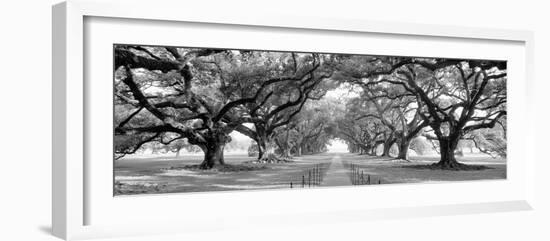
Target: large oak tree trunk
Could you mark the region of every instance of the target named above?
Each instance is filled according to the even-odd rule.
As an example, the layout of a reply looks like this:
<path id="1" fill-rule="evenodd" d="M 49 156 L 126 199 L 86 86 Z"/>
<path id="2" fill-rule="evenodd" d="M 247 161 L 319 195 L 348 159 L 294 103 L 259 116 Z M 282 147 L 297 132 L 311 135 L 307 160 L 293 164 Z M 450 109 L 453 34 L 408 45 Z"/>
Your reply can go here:
<path id="1" fill-rule="evenodd" d="M 225 165 L 224 160 L 223 151 L 225 146 L 225 142 L 215 142 L 217 143 L 212 143 L 208 144 L 203 147 L 204 155 L 204 159 L 200 166 L 201 169 L 210 169 L 218 165 Z"/>
<path id="2" fill-rule="evenodd" d="M 349 146 L 348 148 L 349 152 L 354 153 L 356 153 L 360 151 L 355 147 L 357 146 Z"/>
<path id="3" fill-rule="evenodd" d="M 386 157 L 390 157 L 390 151 L 392 146 L 395 142 L 395 140 L 386 140 L 383 144 L 383 156 Z"/>
<path id="4" fill-rule="evenodd" d="M 282 155 L 280 156 L 284 159 L 292 159 L 291 150 L 290 148 L 285 148 L 282 151 Z"/>
<path id="5" fill-rule="evenodd" d="M 459 136 L 455 135 L 450 135 L 449 137 L 445 137 L 439 138 L 440 148 L 440 152 L 441 158 L 439 162 L 434 165 L 437 166 L 443 169 L 459 169 L 464 164 L 461 164 L 456 160 L 455 155 L 455 151 L 457 147 L 459 139 Z"/>
<path id="6" fill-rule="evenodd" d="M 282 140 L 278 139 L 276 143 L 281 153 L 281 159 L 284 160 L 290 160 L 293 158 L 291 153 L 292 147 L 289 143 L 290 131 L 286 131 L 286 135 L 284 139 Z"/>
<path id="7" fill-rule="evenodd" d="M 358 146 L 358 150 L 361 156 L 362 155 L 371 155 L 371 150 L 373 149 L 369 146 Z"/>
<path id="8" fill-rule="evenodd" d="M 255 125 L 258 136 L 258 141 L 257 139 L 259 153 L 258 158 L 258 163 L 274 163 L 278 161 L 279 160 L 276 156 L 275 152 L 276 148 L 276 143 L 270 135 L 266 132 L 264 127 L 259 125 Z"/>
<path id="9" fill-rule="evenodd" d="M 376 145 L 372 146 L 371 145 L 369 152 L 368 150 L 368 155 L 372 156 L 376 156 L 377 155 L 376 152 Z"/>
<path id="10" fill-rule="evenodd" d="M 279 160 L 276 155 L 275 151 L 277 146 L 275 141 L 264 133 L 260 132 L 261 133 L 258 137 L 258 151 L 259 149 L 258 163 L 275 163 L 279 161 Z"/>
<path id="11" fill-rule="evenodd" d="M 258 160 L 261 160 L 262 158 L 265 154 L 266 150 L 266 146 L 265 141 L 262 140 L 258 140 Z"/>
<path id="12" fill-rule="evenodd" d="M 200 146 L 204 153 L 204 159 L 200 166 L 201 169 L 210 169 L 216 166 L 221 165 L 225 165 L 223 153 L 224 152 L 224 148 L 230 137 L 222 132 L 216 131 L 212 131 L 209 136 L 206 137 L 208 143 Z"/>
<path id="13" fill-rule="evenodd" d="M 264 150 L 266 148 L 262 147 L 261 141 L 259 140 L 257 141 L 258 155 L 258 160 L 263 156 Z"/>
<path id="14" fill-rule="evenodd" d="M 399 159 L 408 160 L 409 156 L 408 155 L 409 148 L 411 140 L 405 139 L 407 138 L 402 138 L 399 144 L 399 152 L 397 158 Z"/>
<path id="15" fill-rule="evenodd" d="M 306 143 L 304 143 L 302 151 L 303 156 L 304 155 L 308 155 L 310 154 L 309 149 L 309 145 Z"/>
<path id="16" fill-rule="evenodd" d="M 263 150 L 261 156 L 260 154 L 258 162 L 262 163 L 274 163 L 278 161 L 278 159 L 276 156 L 275 152 L 276 148 L 276 144 L 272 140 L 268 140 L 266 141 L 262 141 L 262 145 L 258 147 Z"/>

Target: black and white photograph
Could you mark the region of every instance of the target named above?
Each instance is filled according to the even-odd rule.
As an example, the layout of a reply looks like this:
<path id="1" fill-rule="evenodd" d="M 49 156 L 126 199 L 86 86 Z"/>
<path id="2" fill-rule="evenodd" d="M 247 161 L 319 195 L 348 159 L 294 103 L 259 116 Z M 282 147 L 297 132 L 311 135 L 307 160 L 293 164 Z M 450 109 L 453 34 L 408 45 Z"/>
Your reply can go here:
<path id="1" fill-rule="evenodd" d="M 114 195 L 227 191 L 267 189 L 298 189 L 341 186 L 472 181 L 506 178 L 506 142 L 507 60 L 466 59 L 302 52 L 114 44 Z"/>
<path id="2" fill-rule="evenodd" d="M 7 2 L 0 16 L 3 30 L 2 155 L 1 241 L 99 240 L 128 241 L 234 240 L 243 241 L 316 241 L 353 240 L 400 241 L 549 240 L 550 199 L 549 120 L 550 13 L 544 1 L 462 0 L 449 5 L 435 0 L 402 1 L 342 1 L 162 0 L 24 0 Z"/>

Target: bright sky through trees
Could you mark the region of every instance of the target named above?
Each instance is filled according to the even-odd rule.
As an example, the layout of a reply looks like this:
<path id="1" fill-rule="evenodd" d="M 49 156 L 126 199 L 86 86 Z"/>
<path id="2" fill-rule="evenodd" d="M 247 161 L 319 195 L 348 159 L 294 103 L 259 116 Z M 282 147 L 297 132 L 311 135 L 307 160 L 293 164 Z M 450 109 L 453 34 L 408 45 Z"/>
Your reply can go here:
<path id="1" fill-rule="evenodd" d="M 328 153 L 345 153 L 349 152 L 348 149 L 348 145 L 343 141 L 339 139 L 333 139 L 328 146 Z"/>

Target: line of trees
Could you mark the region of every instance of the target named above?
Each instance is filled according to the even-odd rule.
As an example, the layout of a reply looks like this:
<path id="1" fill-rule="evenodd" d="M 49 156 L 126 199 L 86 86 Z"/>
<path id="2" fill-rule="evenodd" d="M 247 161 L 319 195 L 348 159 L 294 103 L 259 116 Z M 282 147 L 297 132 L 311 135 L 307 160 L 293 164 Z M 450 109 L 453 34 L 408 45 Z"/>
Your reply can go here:
<path id="1" fill-rule="evenodd" d="M 403 57 L 360 56 L 354 55 L 161 47 L 118 45 L 114 46 L 115 158 L 135 153 L 145 144 L 152 143 L 176 147 L 185 143 L 200 148 L 205 154 L 201 167 L 205 169 L 224 164 L 223 152 L 225 147 L 231 140 L 230 133 L 238 132 L 251 138 L 258 147 L 258 162 L 269 163 L 287 160 L 295 156 L 326 151 L 331 139 L 338 138 L 345 140 L 351 152 L 374 154 L 377 146 L 384 145 L 383 155 L 389 156 L 391 146 L 399 147 L 398 158 L 407 159 L 409 147 L 413 139 L 421 135 L 435 142 L 441 154 L 441 160 L 437 165 L 443 168 L 460 168 L 462 164 L 456 162 L 455 153 L 460 140 L 472 140 L 481 151 L 495 155 L 505 155 L 506 83 L 506 62 Z M 342 103 L 325 97 L 327 91 L 335 89 L 343 83 L 358 88 L 357 96 Z M 503 130 L 494 131 L 495 125 Z"/>
<path id="2" fill-rule="evenodd" d="M 352 83 L 362 88 L 361 95 L 348 103 L 350 111 L 342 125 L 354 126 L 356 129 L 365 126 L 352 136 L 343 131 L 341 136 L 350 144 L 352 151 L 371 153 L 378 144 L 384 145 L 383 155 L 389 156 L 389 148 L 396 143 L 399 149 L 398 158 L 407 159 L 410 142 L 420 134 L 431 140 L 436 140 L 441 158 L 435 166 L 445 169 L 459 169 L 465 166 L 456 160 L 455 153 L 461 140 L 472 140 L 482 152 L 493 153 L 505 157 L 505 132 L 506 100 L 506 61 L 489 61 L 403 57 L 351 56 L 343 62 L 340 69 L 343 73 L 345 81 Z M 498 123 L 497 130 L 487 131 L 495 128 Z"/>
<path id="3" fill-rule="evenodd" d="M 115 159 L 134 153 L 146 143 L 157 142 L 167 145 L 181 139 L 186 139 L 188 143 L 200 147 L 206 156 L 200 167 L 205 169 L 224 164 L 223 151 L 226 144 L 231 141 L 230 132 L 237 131 L 256 141 L 260 151 L 259 162 L 274 162 L 279 159 L 275 156 L 277 130 L 285 128 L 302 109 L 309 99 L 320 99 L 327 89 L 322 87 L 334 72 L 331 63 L 332 56 L 312 53 L 292 53 L 161 47 L 150 47 L 123 45 L 116 45 L 114 49 L 115 59 L 115 127 Z"/>

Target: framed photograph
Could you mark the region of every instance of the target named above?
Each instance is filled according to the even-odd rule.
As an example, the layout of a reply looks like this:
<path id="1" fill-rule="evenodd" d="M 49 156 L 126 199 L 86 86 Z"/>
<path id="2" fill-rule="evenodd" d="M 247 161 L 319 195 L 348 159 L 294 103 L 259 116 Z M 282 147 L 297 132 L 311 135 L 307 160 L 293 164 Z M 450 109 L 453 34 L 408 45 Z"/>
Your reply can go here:
<path id="1" fill-rule="evenodd" d="M 130 9 L 117 1 L 103 2 L 74 0 L 55 5 L 53 13 L 53 234 L 64 239 L 76 239 L 148 234 L 192 232 L 252 225 L 317 223 L 505 211 L 530 210 L 534 192 L 533 126 L 529 122 L 531 98 L 527 93 L 531 86 L 533 40 L 531 32 L 389 22 L 274 15 L 204 14 L 191 10 L 183 17 L 177 9 L 196 6 L 170 1 L 167 5 L 140 0 Z"/>

